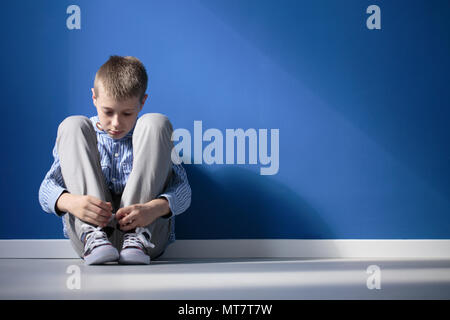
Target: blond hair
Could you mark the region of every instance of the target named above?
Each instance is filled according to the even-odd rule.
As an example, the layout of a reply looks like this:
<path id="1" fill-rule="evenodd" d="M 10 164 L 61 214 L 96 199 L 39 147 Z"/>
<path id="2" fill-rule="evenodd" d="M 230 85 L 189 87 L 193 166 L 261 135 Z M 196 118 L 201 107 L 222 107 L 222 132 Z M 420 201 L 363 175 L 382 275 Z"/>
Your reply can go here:
<path id="1" fill-rule="evenodd" d="M 130 56 L 121 57 L 121 56 L 113 55 L 100 67 L 96 74 L 94 82 L 94 90 L 97 97 L 99 96 L 98 86 L 100 81 L 108 96 L 118 101 L 122 101 L 130 98 L 137 97 L 142 101 L 147 88 L 148 78 L 146 70 L 143 64 L 138 58 Z"/>

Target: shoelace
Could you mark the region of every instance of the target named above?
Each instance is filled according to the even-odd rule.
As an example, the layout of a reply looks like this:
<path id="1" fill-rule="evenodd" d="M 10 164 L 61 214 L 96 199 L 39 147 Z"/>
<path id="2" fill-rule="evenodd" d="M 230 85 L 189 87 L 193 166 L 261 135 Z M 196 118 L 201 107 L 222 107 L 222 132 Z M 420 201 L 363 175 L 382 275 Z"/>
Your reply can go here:
<path id="1" fill-rule="evenodd" d="M 83 225 L 82 226 L 82 232 L 87 234 L 86 235 L 86 242 L 85 246 L 86 250 L 84 251 L 89 251 L 96 247 L 101 245 L 110 244 L 110 243 L 107 236 L 105 232 L 101 230 L 101 227 L 94 227 L 90 225 L 86 224 L 85 224 Z"/>
<path id="2" fill-rule="evenodd" d="M 144 233 L 150 234 L 148 235 L 151 236 L 150 232 L 144 228 L 140 227 L 136 227 L 135 233 L 125 233 L 124 236 L 123 248 L 130 247 L 137 247 L 135 246 L 142 248 L 143 245 L 146 248 L 153 248 L 156 246 L 148 240 L 145 236 Z"/>

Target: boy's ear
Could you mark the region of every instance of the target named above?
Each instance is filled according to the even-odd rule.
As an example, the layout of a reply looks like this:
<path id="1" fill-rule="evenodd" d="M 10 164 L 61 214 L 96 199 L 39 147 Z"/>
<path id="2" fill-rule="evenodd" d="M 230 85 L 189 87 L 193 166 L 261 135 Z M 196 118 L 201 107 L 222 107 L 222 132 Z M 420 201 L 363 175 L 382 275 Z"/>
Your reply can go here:
<path id="1" fill-rule="evenodd" d="M 145 94 L 141 102 L 140 108 L 139 111 L 141 111 L 143 107 L 143 104 L 144 106 L 146 99 L 147 101 L 148 95 L 149 94 Z"/>
<path id="2" fill-rule="evenodd" d="M 95 96 L 95 92 L 94 88 L 91 88 L 92 93 L 92 97 L 94 105 L 96 105 L 96 101 L 97 97 Z"/>

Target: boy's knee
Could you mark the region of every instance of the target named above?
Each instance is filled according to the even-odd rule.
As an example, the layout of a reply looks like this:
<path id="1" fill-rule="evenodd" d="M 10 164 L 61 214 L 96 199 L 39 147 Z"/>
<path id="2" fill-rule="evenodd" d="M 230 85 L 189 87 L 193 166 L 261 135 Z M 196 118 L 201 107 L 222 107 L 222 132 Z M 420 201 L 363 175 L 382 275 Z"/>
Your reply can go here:
<path id="1" fill-rule="evenodd" d="M 60 124 L 58 130 L 58 132 L 63 132 L 67 131 L 72 132 L 76 130 L 85 129 L 89 130 L 89 128 L 93 126 L 92 125 L 90 119 L 85 116 L 80 115 L 76 115 L 74 116 L 70 116 L 64 119 Z"/>
<path id="2" fill-rule="evenodd" d="M 138 125 L 141 126 L 147 126 L 151 128 L 161 130 L 161 129 L 165 129 L 172 130 L 172 125 L 168 117 L 160 113 L 147 113 L 143 115 L 138 119 Z"/>

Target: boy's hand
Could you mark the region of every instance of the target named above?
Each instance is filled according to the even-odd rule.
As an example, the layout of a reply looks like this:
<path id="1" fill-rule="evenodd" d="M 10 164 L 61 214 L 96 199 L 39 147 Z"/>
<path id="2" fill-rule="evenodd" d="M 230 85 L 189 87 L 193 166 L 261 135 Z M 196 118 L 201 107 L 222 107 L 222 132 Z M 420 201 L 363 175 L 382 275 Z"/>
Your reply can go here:
<path id="1" fill-rule="evenodd" d="M 150 224 L 155 220 L 152 216 L 152 211 L 150 207 L 145 204 L 136 204 L 121 208 L 116 212 L 116 219 L 118 222 L 122 231 L 128 231 L 133 229 L 137 227 L 142 227 L 146 226 Z"/>
<path id="2" fill-rule="evenodd" d="M 71 194 L 72 198 L 70 202 L 69 212 L 83 221 L 93 224 L 97 226 L 105 227 L 108 223 L 112 215 L 112 206 L 110 202 L 106 202 L 99 199 L 93 196 L 87 195 L 75 195 Z"/>
<path id="3" fill-rule="evenodd" d="M 119 223 L 121 231 L 127 231 L 132 230 L 138 227 L 145 227 L 151 224 L 158 218 L 170 212 L 170 208 L 166 199 L 154 199 L 147 203 L 143 204 L 136 204 L 129 206 L 121 208 L 117 211 L 115 218 Z"/>

